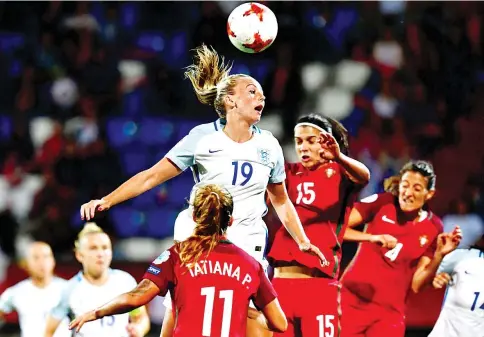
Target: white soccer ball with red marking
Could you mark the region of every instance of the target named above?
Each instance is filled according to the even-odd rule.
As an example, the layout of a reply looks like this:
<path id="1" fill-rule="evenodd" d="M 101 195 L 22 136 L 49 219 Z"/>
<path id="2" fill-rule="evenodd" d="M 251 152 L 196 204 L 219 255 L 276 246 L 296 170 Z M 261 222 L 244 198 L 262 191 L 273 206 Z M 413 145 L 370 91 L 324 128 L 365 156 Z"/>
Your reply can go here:
<path id="1" fill-rule="evenodd" d="M 227 33 L 232 44 L 238 49 L 247 53 L 258 53 L 268 48 L 274 41 L 277 35 L 278 29 L 278 25 L 276 17 L 272 11 L 267 7 L 259 3 L 249 2 L 240 5 L 233 10 L 228 19 L 227 24 Z"/>

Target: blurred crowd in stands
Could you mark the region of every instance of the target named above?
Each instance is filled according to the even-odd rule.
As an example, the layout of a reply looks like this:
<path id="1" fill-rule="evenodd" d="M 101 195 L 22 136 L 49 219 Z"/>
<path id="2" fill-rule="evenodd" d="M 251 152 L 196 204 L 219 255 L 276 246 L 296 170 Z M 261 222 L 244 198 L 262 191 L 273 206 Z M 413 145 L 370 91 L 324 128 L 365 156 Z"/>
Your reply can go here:
<path id="1" fill-rule="evenodd" d="M 432 160 L 437 173 L 437 196 L 431 206 L 451 228 L 458 223 L 464 231 L 476 235 L 483 233 L 484 146 L 481 137 L 484 127 L 483 8 L 479 2 L 267 2 L 279 19 L 279 34 L 273 46 L 261 54 L 246 56 L 231 46 L 226 34 L 226 17 L 239 2 L 52 2 L 0 2 L 0 230 L 0 246 L 5 256 L 14 257 L 21 253 L 24 242 L 33 239 L 48 241 L 59 256 L 70 256 L 73 239 L 81 224 L 78 209 L 82 202 L 103 196 L 131 175 L 153 164 L 194 125 L 216 119 L 215 112 L 197 103 L 189 83 L 183 79 L 183 67 L 191 62 L 190 49 L 202 43 L 211 45 L 234 62 L 234 71 L 250 74 L 262 83 L 268 101 L 260 127 L 270 129 L 284 146 L 287 160 L 294 160 L 292 133 L 295 122 L 300 114 L 315 111 L 341 119 L 351 134 L 350 152 L 370 167 L 372 179 L 361 195 L 381 192 L 383 178 L 394 173 L 411 157 Z M 156 239 L 171 238 L 173 223 L 163 223 L 183 207 L 192 183 L 190 174 L 184 174 L 168 185 L 95 220 L 116 238 L 150 237 Z M 119 254 L 120 258 L 133 258 L 129 253 Z"/>

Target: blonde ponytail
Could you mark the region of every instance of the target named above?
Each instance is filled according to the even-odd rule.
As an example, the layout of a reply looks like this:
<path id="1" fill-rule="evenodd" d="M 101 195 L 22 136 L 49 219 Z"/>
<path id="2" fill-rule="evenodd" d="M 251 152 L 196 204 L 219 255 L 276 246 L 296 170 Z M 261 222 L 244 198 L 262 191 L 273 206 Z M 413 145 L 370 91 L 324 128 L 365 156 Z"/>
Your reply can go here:
<path id="1" fill-rule="evenodd" d="M 186 68 L 185 75 L 191 82 L 198 100 L 203 104 L 209 105 L 214 107 L 218 115 L 223 118 L 226 114 L 223 99 L 227 94 L 231 94 L 236 83 L 236 79 L 240 77 L 246 77 L 247 75 L 238 74 L 233 76 L 229 74 L 232 67 L 232 64 L 225 64 L 224 57 L 219 55 L 214 49 L 203 44 L 195 49 L 194 63 Z"/>

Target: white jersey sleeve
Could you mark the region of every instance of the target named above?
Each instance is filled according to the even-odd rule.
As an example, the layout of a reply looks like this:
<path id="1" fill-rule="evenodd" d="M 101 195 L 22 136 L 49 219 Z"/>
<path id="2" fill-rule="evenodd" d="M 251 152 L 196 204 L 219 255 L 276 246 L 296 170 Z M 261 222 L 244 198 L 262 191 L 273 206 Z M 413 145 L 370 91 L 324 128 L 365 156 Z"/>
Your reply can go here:
<path id="1" fill-rule="evenodd" d="M 67 317 L 71 311 L 70 306 L 70 299 L 71 295 L 80 282 L 81 281 L 79 275 L 76 275 L 68 281 L 63 290 L 59 301 L 56 306 L 52 309 L 51 313 L 50 313 L 52 317 L 59 321 Z"/>
<path id="2" fill-rule="evenodd" d="M 446 273 L 450 275 L 454 272 L 454 269 L 457 263 L 459 263 L 462 259 L 464 257 L 468 255 L 469 249 L 457 249 L 445 256 L 440 265 L 437 271 L 437 274 L 442 273 Z"/>
<path id="3" fill-rule="evenodd" d="M 452 259 L 448 260 L 447 269 L 442 269 L 452 274 L 452 279 L 448 286 L 441 313 L 429 337 L 472 337 L 483 336 L 484 326 L 484 252 L 476 249 L 459 249 Z"/>
<path id="4" fill-rule="evenodd" d="M 195 127 L 166 154 L 165 157 L 175 164 L 180 170 L 185 170 L 195 165 L 195 153 L 196 147 L 199 141 L 207 134 L 221 130 L 222 126 L 219 119 L 211 123 L 202 124 Z"/>
<path id="5" fill-rule="evenodd" d="M 13 303 L 14 289 L 15 288 L 11 287 L 4 291 L 0 297 L 0 311 L 7 314 L 11 313 L 15 309 Z"/>

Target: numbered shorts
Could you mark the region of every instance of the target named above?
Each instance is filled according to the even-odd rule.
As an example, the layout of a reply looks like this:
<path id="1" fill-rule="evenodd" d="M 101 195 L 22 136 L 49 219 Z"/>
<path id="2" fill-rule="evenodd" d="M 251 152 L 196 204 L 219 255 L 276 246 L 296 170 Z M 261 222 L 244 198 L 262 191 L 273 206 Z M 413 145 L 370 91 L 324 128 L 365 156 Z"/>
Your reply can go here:
<path id="1" fill-rule="evenodd" d="M 340 318 L 341 314 L 340 305 L 340 283 L 336 280 L 324 278 L 298 278 L 294 279 L 284 278 L 273 278 L 272 283 L 277 293 L 279 301 L 288 321 L 288 328 L 286 332 L 282 333 L 274 333 L 274 337 L 276 336 L 293 337 L 297 336 L 308 337 L 340 337 Z"/>
<path id="2" fill-rule="evenodd" d="M 342 292 L 342 315 L 341 326 L 342 330 L 341 337 L 404 337 L 405 333 L 405 320 L 404 316 L 396 311 L 391 310 L 370 302 L 363 301 L 348 290 L 343 287 Z"/>
<path id="3" fill-rule="evenodd" d="M 263 220 L 261 219 L 256 222 L 257 223 L 246 225 L 239 224 L 230 226 L 227 232 L 227 238 L 233 243 L 253 257 L 263 266 L 267 273 L 268 263 L 265 257 L 265 252 L 267 244 L 268 234 L 267 228 Z M 175 221 L 174 230 L 174 240 L 178 241 L 182 241 L 188 238 L 193 232 L 196 224 L 193 220 L 192 213 L 192 208 L 188 208 L 180 213 Z M 168 292 L 163 303 L 167 308 L 171 308 L 171 297 Z M 256 308 L 251 301 L 250 306 Z"/>

